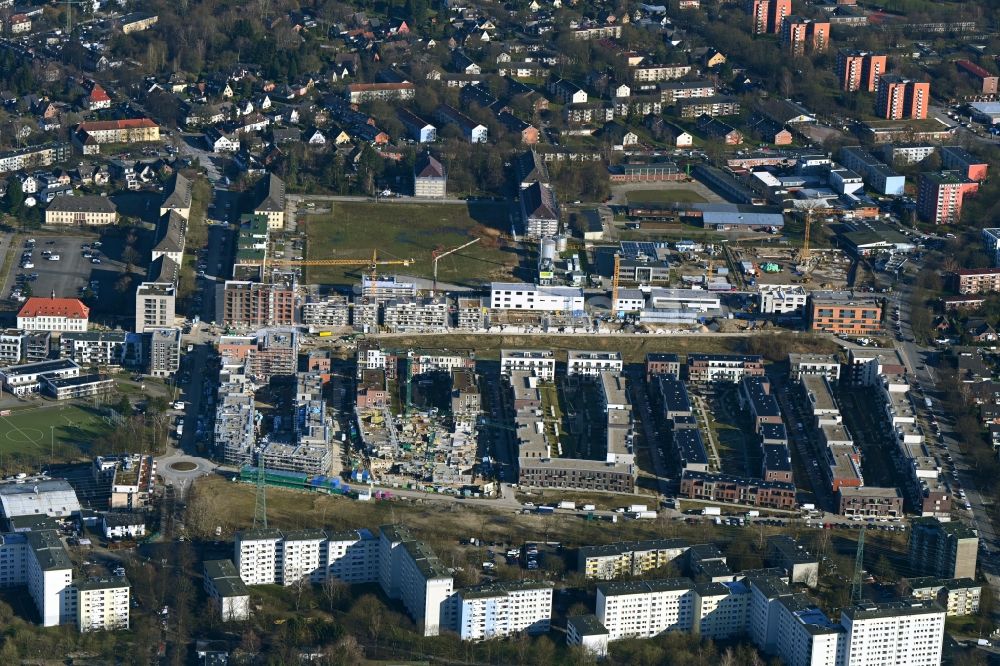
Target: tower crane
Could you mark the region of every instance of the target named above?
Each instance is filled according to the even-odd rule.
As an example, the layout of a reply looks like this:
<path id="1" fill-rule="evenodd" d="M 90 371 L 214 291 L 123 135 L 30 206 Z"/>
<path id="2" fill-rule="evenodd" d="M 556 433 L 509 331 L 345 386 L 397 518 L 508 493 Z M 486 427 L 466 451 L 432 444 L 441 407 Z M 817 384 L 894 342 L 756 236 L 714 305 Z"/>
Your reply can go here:
<path id="1" fill-rule="evenodd" d="M 414 259 L 390 260 L 378 259 L 377 250 L 373 250 L 371 259 L 354 258 L 332 259 L 296 260 L 270 259 L 265 262 L 272 267 L 317 266 L 351 266 L 366 265 L 370 266 L 372 280 L 377 279 L 377 268 L 381 265 L 397 265 L 408 266 L 414 263 Z"/>
<path id="2" fill-rule="evenodd" d="M 472 245 L 480 241 L 482 239 L 478 237 L 471 241 L 449 250 L 441 252 L 439 249 L 435 249 L 432 253 L 433 261 L 433 286 L 431 294 L 432 296 L 436 295 L 438 267 L 438 261 L 445 256 L 449 255 Z"/>
<path id="3" fill-rule="evenodd" d="M 613 272 L 612 277 L 612 301 L 611 305 L 613 313 L 618 302 L 619 290 L 619 282 L 620 264 L 621 258 L 620 254 L 616 252 L 614 256 Z"/>

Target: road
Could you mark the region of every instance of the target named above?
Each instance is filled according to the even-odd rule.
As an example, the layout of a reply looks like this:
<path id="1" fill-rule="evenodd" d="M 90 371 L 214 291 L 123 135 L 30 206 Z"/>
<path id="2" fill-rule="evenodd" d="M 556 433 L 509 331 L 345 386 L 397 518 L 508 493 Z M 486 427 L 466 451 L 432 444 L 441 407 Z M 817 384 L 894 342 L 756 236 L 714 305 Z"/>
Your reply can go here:
<path id="1" fill-rule="evenodd" d="M 956 508 L 974 529 L 978 530 L 981 542 L 994 554 L 999 544 L 996 526 L 987 512 L 984 500 L 973 478 L 973 465 L 967 451 L 968 443 L 960 441 L 953 430 L 954 418 L 941 413 L 938 406 L 936 415 L 940 420 L 943 442 L 931 446 L 933 453 L 940 458 L 949 453 L 953 456 L 958 479 L 972 508 L 971 517 L 964 509 Z M 935 349 L 920 346 L 915 342 L 910 320 L 910 311 L 912 291 L 910 281 L 905 279 L 898 283 L 898 288 L 890 301 L 890 307 L 899 307 L 902 340 L 897 347 L 910 375 L 918 386 L 923 387 L 925 394 L 938 404 L 942 393 L 942 387 L 937 385 L 937 378 L 930 364 L 936 355 Z M 996 591 L 1000 594 L 1000 562 L 997 557 L 985 557 L 981 547 L 978 567 Z M 918 404 L 918 409 L 927 411 L 925 406 Z M 960 500 L 955 497 L 956 506 Z"/>

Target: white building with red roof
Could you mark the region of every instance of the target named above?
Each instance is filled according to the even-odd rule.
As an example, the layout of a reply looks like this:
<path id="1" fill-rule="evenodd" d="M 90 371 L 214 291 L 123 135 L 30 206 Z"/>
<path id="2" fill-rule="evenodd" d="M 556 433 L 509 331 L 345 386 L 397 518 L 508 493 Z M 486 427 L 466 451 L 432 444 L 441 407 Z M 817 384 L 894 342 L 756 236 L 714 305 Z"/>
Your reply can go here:
<path id="1" fill-rule="evenodd" d="M 78 299 L 49 297 L 51 298 L 33 297 L 27 300 L 17 315 L 17 328 L 27 331 L 72 332 L 84 332 L 88 330 L 89 308 Z"/>
<path id="2" fill-rule="evenodd" d="M 92 87 L 85 101 L 85 105 L 88 110 L 106 109 L 111 107 L 111 99 L 101 85 L 95 82 Z"/>

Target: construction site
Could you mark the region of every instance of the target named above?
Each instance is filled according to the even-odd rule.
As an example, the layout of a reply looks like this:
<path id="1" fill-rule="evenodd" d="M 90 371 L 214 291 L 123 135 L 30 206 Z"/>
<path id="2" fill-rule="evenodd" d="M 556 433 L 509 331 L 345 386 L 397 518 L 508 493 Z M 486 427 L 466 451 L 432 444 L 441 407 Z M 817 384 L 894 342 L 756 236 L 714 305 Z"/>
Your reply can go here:
<path id="1" fill-rule="evenodd" d="M 350 462 L 354 478 L 368 478 L 381 484 L 407 486 L 414 483 L 459 489 L 474 485 L 479 452 L 478 424 L 481 406 L 478 379 L 473 369 L 474 361 L 468 355 L 422 354 L 411 353 L 402 359 L 380 352 L 369 356 L 362 370 L 354 408 L 355 445 Z"/>

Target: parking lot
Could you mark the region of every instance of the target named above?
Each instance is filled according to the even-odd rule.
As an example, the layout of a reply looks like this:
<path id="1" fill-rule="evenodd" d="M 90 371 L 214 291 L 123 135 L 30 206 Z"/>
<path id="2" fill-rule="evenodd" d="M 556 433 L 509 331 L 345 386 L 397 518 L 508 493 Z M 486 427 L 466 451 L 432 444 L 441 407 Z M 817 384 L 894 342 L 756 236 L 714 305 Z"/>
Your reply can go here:
<path id="1" fill-rule="evenodd" d="M 26 238 L 23 242 L 17 265 L 13 267 L 9 280 L 9 284 L 5 285 L 5 293 L 9 294 L 19 275 L 38 276 L 26 282 L 28 287 L 23 290 L 23 295 L 48 296 L 54 292 L 57 297 L 75 297 L 79 295 L 80 289 L 88 284 L 92 270 L 97 267 L 89 258 L 84 258 L 80 245 L 97 241 L 97 235 L 81 235 L 58 237 L 38 237 L 30 253 L 31 261 L 24 261 L 31 246 Z"/>

